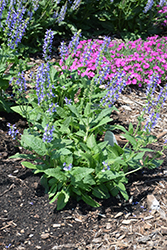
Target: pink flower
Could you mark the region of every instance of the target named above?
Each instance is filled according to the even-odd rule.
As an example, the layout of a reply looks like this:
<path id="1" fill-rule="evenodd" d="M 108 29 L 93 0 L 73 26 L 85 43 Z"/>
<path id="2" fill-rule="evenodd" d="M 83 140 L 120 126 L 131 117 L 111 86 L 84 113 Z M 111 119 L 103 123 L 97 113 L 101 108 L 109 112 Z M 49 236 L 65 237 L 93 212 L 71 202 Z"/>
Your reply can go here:
<path id="1" fill-rule="evenodd" d="M 147 69 L 148 68 L 151 66 L 147 63 L 144 65 L 143 64 L 143 68 Z"/>
<path id="2" fill-rule="evenodd" d="M 137 82 L 136 78 L 135 80 L 134 78 L 132 81 L 132 84 L 136 84 Z"/>

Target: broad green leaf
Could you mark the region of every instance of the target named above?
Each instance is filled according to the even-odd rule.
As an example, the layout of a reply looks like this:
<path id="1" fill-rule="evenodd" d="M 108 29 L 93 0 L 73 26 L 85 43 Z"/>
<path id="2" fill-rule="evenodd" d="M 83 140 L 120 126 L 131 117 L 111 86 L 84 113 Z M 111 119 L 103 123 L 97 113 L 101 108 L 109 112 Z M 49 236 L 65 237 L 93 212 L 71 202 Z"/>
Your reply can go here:
<path id="1" fill-rule="evenodd" d="M 94 121 L 94 123 L 102 122 L 100 121 L 108 115 L 111 115 L 111 113 L 113 109 L 111 108 L 106 108 L 105 110 L 104 108 Z"/>
<path id="2" fill-rule="evenodd" d="M 119 172 L 115 172 L 108 170 L 104 171 L 106 172 L 102 172 L 102 171 L 97 174 L 98 179 L 100 179 L 100 182 L 104 182 L 117 179 L 118 178 L 123 176 L 125 174 L 121 171 Z"/>
<path id="3" fill-rule="evenodd" d="M 108 141 L 105 141 L 98 143 L 98 145 L 102 151 L 105 147 L 106 149 L 106 147 L 108 143 Z"/>
<path id="4" fill-rule="evenodd" d="M 83 178 L 83 183 L 88 184 L 92 186 L 92 185 L 96 185 L 96 183 L 92 175 L 86 175 L 84 179 Z"/>
<path id="5" fill-rule="evenodd" d="M 93 207 L 100 207 L 100 204 L 91 198 L 89 195 L 85 194 L 82 193 L 82 198 L 84 202 Z"/>
<path id="6" fill-rule="evenodd" d="M 0 96 L 0 112 L 3 111 L 4 111 L 8 113 L 12 112 L 11 111 L 10 106 L 13 104 L 8 101 L 5 101 L 3 97 Z"/>
<path id="7" fill-rule="evenodd" d="M 107 159 L 107 161 L 109 165 L 115 164 L 118 163 L 116 164 L 126 165 L 126 162 L 121 158 L 123 157 L 117 157 L 113 159 L 112 158 L 110 159 L 111 158 Z"/>
<path id="8" fill-rule="evenodd" d="M 76 183 L 74 182 L 72 182 L 76 185 L 77 185 L 78 188 L 80 188 L 80 190 L 85 190 L 83 191 L 90 192 L 91 190 L 91 188 L 89 184 L 86 184 L 81 181 Z"/>
<path id="9" fill-rule="evenodd" d="M 74 134 L 78 136 L 79 136 L 84 138 L 86 135 L 86 134 L 83 130 L 80 130 Z"/>
<path id="10" fill-rule="evenodd" d="M 49 203 L 51 204 L 52 203 L 55 201 L 61 192 L 61 191 L 57 192 L 56 194 Z"/>
<path id="11" fill-rule="evenodd" d="M 63 108 L 59 106 L 60 107 L 56 107 L 56 113 L 62 118 L 66 118 L 68 115 L 66 111 L 65 112 L 65 108 L 64 110 Z"/>
<path id="12" fill-rule="evenodd" d="M 115 125 L 111 126 L 111 129 L 114 130 L 118 129 L 126 133 L 128 133 L 128 132 L 123 126 L 119 125 Z"/>
<path id="13" fill-rule="evenodd" d="M 96 129 L 103 125 L 105 125 L 109 122 L 113 120 L 109 117 L 106 117 L 102 119 L 96 126 L 92 127 L 89 131 L 92 132 Z"/>
<path id="14" fill-rule="evenodd" d="M 86 175 L 88 175 L 93 172 L 94 172 L 94 169 L 93 168 L 79 167 L 73 167 L 71 171 L 71 173 L 75 178 L 76 183 L 77 181 L 81 181 L 82 179 L 86 177 Z"/>
<path id="15" fill-rule="evenodd" d="M 67 117 L 63 123 L 60 129 L 61 132 L 64 133 L 68 133 L 69 135 L 70 131 L 69 126 L 71 121 L 71 117 Z"/>
<path id="16" fill-rule="evenodd" d="M 62 148 L 58 150 L 59 154 L 62 155 L 68 155 L 73 153 L 69 150 L 70 149 L 65 148 Z"/>
<path id="17" fill-rule="evenodd" d="M 50 187 L 54 186 L 57 182 L 58 184 L 58 180 L 53 177 L 52 179 L 51 177 L 48 181 Z"/>
<path id="18" fill-rule="evenodd" d="M 111 195 L 115 197 L 119 192 L 119 190 L 116 186 L 114 182 L 109 182 L 107 183 L 106 184 L 106 185 L 108 189 L 111 194 Z"/>
<path id="19" fill-rule="evenodd" d="M 111 152 L 114 158 L 115 158 L 123 154 L 124 152 L 124 151 L 121 147 L 116 144 L 113 146 L 109 146 L 111 145 L 107 146 L 107 150 Z"/>
<path id="20" fill-rule="evenodd" d="M 108 142 L 113 148 L 114 144 L 114 143 L 118 145 L 117 141 L 114 134 L 110 131 L 106 131 L 104 138 L 104 141 L 108 141 Z"/>
<path id="21" fill-rule="evenodd" d="M 84 110 L 84 115 L 85 117 L 89 117 L 90 115 L 91 108 L 91 104 L 89 103 L 88 102 Z"/>
<path id="22" fill-rule="evenodd" d="M 118 188 L 122 195 L 125 199 L 126 200 L 130 199 L 129 198 L 129 197 L 126 190 L 125 186 L 122 182 L 118 182 L 120 183 L 116 184 L 117 188 Z"/>
<path id="23" fill-rule="evenodd" d="M 64 208 L 68 201 L 70 197 L 70 195 L 68 191 L 67 190 L 63 190 L 59 193 L 57 203 L 57 210 L 60 210 Z"/>
<path id="24" fill-rule="evenodd" d="M 107 188 L 104 184 L 101 184 L 101 185 L 94 187 L 92 193 L 95 197 L 102 199 L 107 199 L 111 196 L 110 195 Z"/>
<path id="25" fill-rule="evenodd" d="M 128 134 L 123 134 L 123 135 L 133 146 L 133 147 L 137 146 L 137 142 L 135 138 Z"/>
<path id="26" fill-rule="evenodd" d="M 30 106 L 22 105 L 22 109 L 20 106 L 14 106 L 10 108 L 15 112 L 19 114 L 24 118 L 26 118 L 26 116 L 24 112 L 23 111 L 23 110 L 27 113 L 32 110 L 32 107 Z"/>
<path id="27" fill-rule="evenodd" d="M 38 155 L 43 156 L 47 154 L 47 150 L 45 145 L 41 138 L 33 136 L 34 135 L 22 135 L 21 138 L 21 143 L 22 143 L 29 147 L 37 153 Z"/>
<path id="28" fill-rule="evenodd" d="M 56 69 L 54 66 L 51 66 L 50 69 L 49 73 L 50 73 L 51 80 L 53 83 L 55 79 L 55 75 L 56 76 L 58 71 Z"/>
<path id="29" fill-rule="evenodd" d="M 49 199 L 54 196 L 57 191 L 57 184 L 56 184 L 54 185 L 50 188 L 50 189 L 48 193 L 49 195 Z"/>
<path id="30" fill-rule="evenodd" d="M 96 163 L 95 162 L 95 161 L 91 152 L 89 153 L 83 153 L 81 152 L 80 154 L 82 158 L 84 158 L 87 162 L 89 166 L 90 167 L 94 167 Z"/>
<path id="31" fill-rule="evenodd" d="M 33 121 L 39 121 L 41 118 L 42 114 L 41 109 L 37 107 L 38 108 L 35 108 L 31 110 L 28 111 L 28 115 L 30 120 Z"/>
<path id="32" fill-rule="evenodd" d="M 63 183 L 66 179 L 66 177 L 64 173 L 60 171 L 62 170 L 61 169 L 57 167 L 58 168 L 52 168 L 44 170 L 44 173 L 50 177 L 53 177 L 60 181 L 63 181 Z"/>
<path id="33" fill-rule="evenodd" d="M 81 118 L 81 117 L 77 109 L 74 105 L 68 105 L 68 107 L 71 111 L 74 115 L 75 114 L 76 117 Z"/>
<path id="34" fill-rule="evenodd" d="M 8 157 L 12 159 L 12 158 L 25 159 L 32 159 L 30 160 L 34 159 L 34 161 L 37 157 L 35 155 L 27 154 L 21 154 L 17 153 L 15 155 Z"/>
<path id="35" fill-rule="evenodd" d="M 81 192 L 79 188 L 75 186 L 72 186 L 72 191 L 76 194 L 80 196 L 81 196 Z"/>
<path id="36" fill-rule="evenodd" d="M 96 147 L 97 143 L 95 139 L 95 137 L 92 133 L 88 138 L 86 143 L 89 148 L 92 149 L 95 147 Z"/>
<path id="37" fill-rule="evenodd" d="M 25 162 L 21 162 L 22 165 L 28 168 L 33 169 L 37 169 L 37 165 L 35 165 L 29 162 L 23 161 Z"/>

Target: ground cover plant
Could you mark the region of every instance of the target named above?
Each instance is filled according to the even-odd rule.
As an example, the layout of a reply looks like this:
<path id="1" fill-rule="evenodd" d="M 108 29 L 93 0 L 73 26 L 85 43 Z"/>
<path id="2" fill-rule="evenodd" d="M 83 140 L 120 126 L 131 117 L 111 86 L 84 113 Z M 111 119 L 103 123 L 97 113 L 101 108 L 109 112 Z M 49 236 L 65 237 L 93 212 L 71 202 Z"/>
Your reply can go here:
<path id="1" fill-rule="evenodd" d="M 119 125 L 111 126 L 112 116 L 112 112 L 115 108 L 113 104 L 121 92 L 127 86 L 129 77 L 124 70 L 119 70 L 108 80 L 104 79 L 105 74 L 101 72 L 103 56 L 110 44 L 110 38 L 101 39 L 101 46 L 96 67 L 97 71 L 91 79 L 86 75 L 82 76 L 82 72 L 86 69 L 83 65 L 79 68 L 80 73 L 76 70 L 70 70 L 74 62 L 73 56 L 76 52 L 79 45 L 79 40 L 80 32 L 76 32 L 68 46 L 63 43 L 60 50 L 62 59 L 57 65 L 59 70 L 55 69 L 54 64 L 48 61 L 40 65 L 37 70 L 37 73 L 31 76 L 32 89 L 27 93 L 27 88 L 24 76 L 24 72 L 18 74 L 18 77 L 14 78 L 12 83 L 17 105 L 11 109 L 26 118 L 29 124 L 29 128 L 25 129 L 20 141 L 20 145 L 26 149 L 32 151 L 33 154 L 17 154 L 13 157 L 34 161 L 33 162 L 23 161 L 22 165 L 33 170 L 35 174 L 42 173 L 41 182 L 49 194 L 50 202 L 57 200 L 57 209 L 60 210 L 65 206 L 71 197 L 75 197 L 78 201 L 81 199 L 93 207 L 98 207 L 99 203 L 93 198 L 106 199 L 111 195 L 115 196 L 120 192 L 126 200 L 129 198 L 124 185 L 128 182 L 127 176 L 139 170 L 144 166 L 148 168 L 154 168 L 162 165 L 162 160 L 157 159 L 161 154 L 165 148 L 160 152 L 156 152 L 154 158 L 145 157 L 145 152 L 152 152 L 152 150 L 147 148 L 147 145 L 155 141 L 156 137 L 150 135 L 150 131 L 155 125 L 158 118 L 162 106 L 167 96 L 167 86 L 162 88 L 158 96 L 154 96 L 155 90 L 159 83 L 160 76 L 155 72 L 151 77 L 147 89 L 147 102 L 139 119 L 136 129 L 131 123 L 128 130 Z M 113 132 L 114 129 L 121 129 L 129 143 L 122 148 L 118 145 Z M 50 57 L 45 52 L 50 50 L 50 45 L 52 42 L 51 32 L 47 32 L 45 37 L 44 50 L 43 56 L 46 60 Z M 14 139 L 17 137 L 18 131 L 15 125 L 9 125 L 9 133 Z M 98 140 L 98 137 L 103 135 L 106 131 L 103 142 Z M 145 113 L 149 112 L 149 118 L 145 119 Z M 69 52 L 69 57 L 65 57 L 67 52 Z M 145 126 L 141 123 L 145 120 Z"/>

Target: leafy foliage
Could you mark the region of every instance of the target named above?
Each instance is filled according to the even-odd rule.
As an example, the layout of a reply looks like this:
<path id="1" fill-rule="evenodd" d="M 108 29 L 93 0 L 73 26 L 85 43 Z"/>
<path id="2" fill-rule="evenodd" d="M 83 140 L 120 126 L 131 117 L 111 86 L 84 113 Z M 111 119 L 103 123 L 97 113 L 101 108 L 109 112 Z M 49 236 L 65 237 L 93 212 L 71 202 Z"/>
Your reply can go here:
<path id="1" fill-rule="evenodd" d="M 17 154 L 13 157 L 19 157 L 27 160 L 21 163 L 28 168 L 33 169 L 34 174 L 42 173 L 41 183 L 49 194 L 50 202 L 57 201 L 57 209 L 59 210 L 65 207 L 71 196 L 81 199 L 91 206 L 96 207 L 101 206 L 95 199 L 108 199 L 110 195 L 115 196 L 120 192 L 123 197 L 127 200 L 128 196 L 125 185 L 128 181 L 127 176 L 131 173 L 133 173 L 144 167 L 153 168 L 158 166 L 163 162 L 156 159 L 161 153 L 157 153 L 154 158 L 144 157 L 147 151 L 154 152 L 146 147 L 156 139 L 151 136 L 146 136 L 148 132 L 141 129 L 141 119 L 136 131 L 131 123 L 128 130 L 119 125 L 111 126 L 112 116 L 112 112 L 115 108 L 114 106 L 106 107 L 99 105 L 102 93 L 105 93 L 105 89 L 101 90 L 97 84 L 95 84 L 97 75 L 90 81 L 87 76 L 83 77 L 79 77 L 76 71 L 68 71 L 69 61 L 67 61 L 67 69 L 61 71 L 56 71 L 54 65 L 50 63 L 49 72 L 51 83 L 49 86 L 47 81 L 43 83 L 42 88 L 44 94 L 46 86 L 48 88 L 44 99 L 38 99 L 39 87 L 33 83 L 33 79 L 39 79 L 34 77 L 32 80 L 32 87 L 35 86 L 29 93 L 28 100 L 22 91 L 24 103 L 18 103 L 22 105 L 11 108 L 29 121 L 30 127 L 25 129 L 20 142 L 21 146 L 33 152 L 33 155 L 21 155 Z M 130 142 L 121 149 L 111 131 L 115 129 L 120 129 L 124 132 L 123 136 Z M 99 141 L 98 137 L 104 133 L 106 131 L 104 141 Z M 52 107 L 52 103 L 58 104 L 53 112 L 48 107 Z M 47 100 L 48 92 L 53 94 Z M 28 162 L 31 158 L 35 163 Z M 62 66 L 57 65 L 59 70 Z M 65 102 L 70 98 L 70 102 Z M 78 94 L 76 99 L 76 92 Z"/>

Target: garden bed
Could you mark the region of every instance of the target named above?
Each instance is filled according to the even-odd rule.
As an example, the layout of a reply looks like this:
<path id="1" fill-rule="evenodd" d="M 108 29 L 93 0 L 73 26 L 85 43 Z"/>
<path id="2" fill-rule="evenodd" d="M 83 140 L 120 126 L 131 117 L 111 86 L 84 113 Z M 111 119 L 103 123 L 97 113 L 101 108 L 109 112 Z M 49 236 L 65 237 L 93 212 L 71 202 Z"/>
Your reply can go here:
<path id="1" fill-rule="evenodd" d="M 80 202 L 70 199 L 70 201 L 62 211 L 56 211 L 56 201 L 49 205 L 48 195 L 44 192 L 44 188 L 40 184 L 40 175 L 34 175 L 32 170 L 24 168 L 21 164 L 21 160 L 15 159 L 9 159 L 9 157 L 17 152 L 25 152 L 22 148 L 15 147 L 16 142 L 7 135 L 8 128 L 7 123 L 15 124 L 21 133 L 27 125 L 26 121 L 18 115 L 14 113 L 13 114 L 1 113 L 0 128 L 1 133 L 0 152 L 0 181 L 1 185 L 0 198 L 0 227 L 1 233 L 0 240 L 2 249 L 46 249 L 112 249 L 166 249 L 167 247 L 166 206 L 167 196 L 166 192 L 167 184 L 167 167 L 166 150 L 162 157 L 165 161 L 160 168 L 152 170 L 145 169 L 134 174 L 129 177 L 129 182 L 126 187 L 131 201 L 125 201 L 120 195 L 116 198 L 112 197 L 106 200 L 97 200 L 102 206 L 98 208 L 92 208 L 81 201 Z M 145 93 L 140 89 L 132 88 L 130 92 L 127 88 L 125 93 L 121 95 L 116 105 L 119 112 L 111 114 L 115 123 L 126 127 L 131 122 L 136 123 L 137 119 L 137 114 L 141 112 L 143 107 L 142 103 L 145 97 Z M 166 113 L 167 105 L 162 109 L 161 118 L 153 132 L 160 137 L 156 144 L 150 145 L 152 149 L 160 150 L 166 138 L 165 131 L 167 123 Z M 154 194 L 159 202 L 164 213 L 156 211 L 150 211 L 147 202 L 147 194 Z M 125 142 L 118 131 L 116 131 L 116 137 L 119 145 L 123 146 Z"/>

